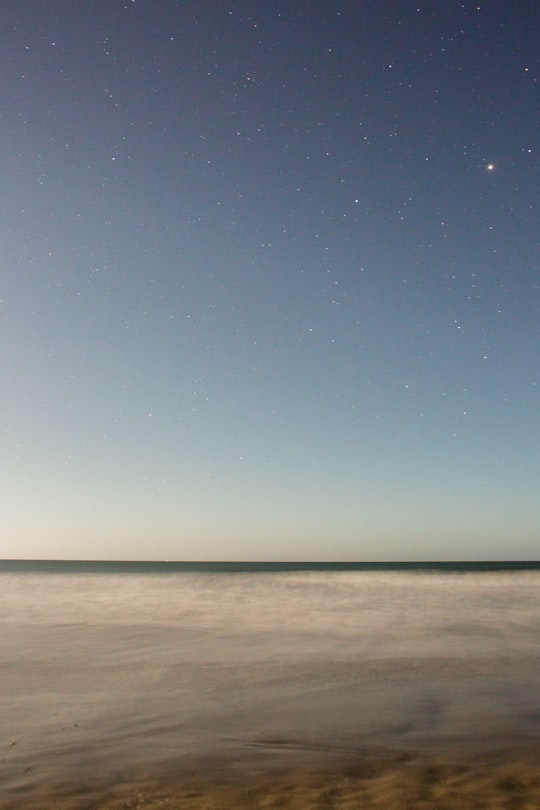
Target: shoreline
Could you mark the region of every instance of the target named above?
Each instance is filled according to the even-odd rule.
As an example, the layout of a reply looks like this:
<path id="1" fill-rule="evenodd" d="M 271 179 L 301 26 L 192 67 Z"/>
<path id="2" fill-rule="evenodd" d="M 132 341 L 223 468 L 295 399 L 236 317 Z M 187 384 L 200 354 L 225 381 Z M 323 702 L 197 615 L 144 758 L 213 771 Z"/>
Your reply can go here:
<path id="1" fill-rule="evenodd" d="M 540 809 L 540 717 L 538 699 L 538 574 L 449 575 L 354 573 L 319 573 L 308 576 L 185 576 L 96 576 L 52 574 L 5 575 L 0 595 L 3 623 L 0 707 L 5 737 L 0 743 L 0 810 L 123 810 L 136 807 L 168 807 L 174 810 L 233 810 L 280 807 L 286 810 L 380 808 L 385 810 Z"/>
<path id="2" fill-rule="evenodd" d="M 511 745 L 470 746 L 464 741 L 435 750 L 360 750 L 356 752 L 337 749 L 307 748 L 293 741 L 278 740 L 261 743 L 260 748 L 226 754 L 179 757 L 158 763 L 124 767 L 106 779 L 95 772 L 84 777 L 54 776 L 45 772 L 21 774 L 15 781 L 7 779 L 1 784 L 0 810 L 115 810 L 142 807 L 165 807 L 172 810 L 216 810 L 278 807 L 293 810 L 332 808 L 378 808 L 386 810 L 481 808 L 535 808 L 540 806 L 540 741 L 531 739 Z"/>

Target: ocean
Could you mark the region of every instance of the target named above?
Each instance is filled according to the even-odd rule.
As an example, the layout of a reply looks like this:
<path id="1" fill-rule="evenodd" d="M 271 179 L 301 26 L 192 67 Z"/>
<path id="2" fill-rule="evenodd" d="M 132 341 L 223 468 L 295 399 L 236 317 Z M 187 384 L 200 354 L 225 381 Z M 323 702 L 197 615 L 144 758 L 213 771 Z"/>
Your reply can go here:
<path id="1" fill-rule="evenodd" d="M 4 738 L 0 777 L 5 796 L 22 797 L 55 780 L 124 780 L 138 768 L 173 762 L 178 767 L 202 757 L 273 764 L 315 753 L 393 752 L 484 751 L 536 746 L 540 733 L 540 563 L 425 563 L 421 564 L 275 563 L 165 563 L 0 561 L 0 713 Z"/>

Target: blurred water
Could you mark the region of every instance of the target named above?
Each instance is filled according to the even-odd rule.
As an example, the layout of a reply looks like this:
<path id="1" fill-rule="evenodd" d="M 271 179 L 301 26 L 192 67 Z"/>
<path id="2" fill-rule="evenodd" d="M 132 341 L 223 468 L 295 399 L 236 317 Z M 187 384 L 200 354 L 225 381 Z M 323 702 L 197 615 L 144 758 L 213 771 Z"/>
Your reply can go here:
<path id="1" fill-rule="evenodd" d="M 540 659 L 540 571 L 475 573 L 306 571 L 279 573 L 162 573 L 156 574 L 4 573 L 0 574 L 0 705 L 6 749 L 0 773 L 22 773 L 25 768 L 109 767 L 140 758 L 157 759 L 197 752 L 228 750 L 245 751 L 255 746 L 274 752 L 282 746 L 344 748 L 432 746 L 453 742 L 499 746 L 502 740 L 537 737 L 540 731 L 540 698 L 537 687 Z"/>

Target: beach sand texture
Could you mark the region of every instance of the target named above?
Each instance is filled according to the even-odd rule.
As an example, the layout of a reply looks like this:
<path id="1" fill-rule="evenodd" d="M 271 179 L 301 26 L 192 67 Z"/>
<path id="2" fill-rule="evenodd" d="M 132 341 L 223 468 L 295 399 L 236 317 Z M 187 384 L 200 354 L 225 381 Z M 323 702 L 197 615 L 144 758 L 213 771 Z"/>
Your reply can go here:
<path id="1" fill-rule="evenodd" d="M 3 576 L 0 594 L 0 712 L 4 738 L 0 745 L 0 810 L 151 807 L 190 808 L 401 808 L 540 808 L 539 576 L 535 574 L 458 577 L 376 574 L 318 575 L 241 577 Z"/>
<path id="2" fill-rule="evenodd" d="M 540 806 L 540 760 L 530 752 L 524 754 L 515 752 L 452 758 L 431 758 L 406 755 L 387 755 L 340 757 L 329 764 L 328 757 L 302 764 L 294 763 L 279 767 L 266 764 L 242 764 L 226 767 L 222 763 L 209 761 L 188 772 L 180 772 L 172 766 L 125 775 L 108 784 L 102 784 L 98 778 L 81 783 L 70 781 L 46 781 L 39 786 L 20 788 L 0 801 L 1 810 L 91 810 L 124 810 L 128 808 L 159 807 L 171 810 L 232 810 L 236 808 L 285 808 L 289 810 L 328 810 L 332 808 L 376 810 L 408 810 L 426 808 L 437 810 L 468 810 L 486 808 L 537 810 Z"/>

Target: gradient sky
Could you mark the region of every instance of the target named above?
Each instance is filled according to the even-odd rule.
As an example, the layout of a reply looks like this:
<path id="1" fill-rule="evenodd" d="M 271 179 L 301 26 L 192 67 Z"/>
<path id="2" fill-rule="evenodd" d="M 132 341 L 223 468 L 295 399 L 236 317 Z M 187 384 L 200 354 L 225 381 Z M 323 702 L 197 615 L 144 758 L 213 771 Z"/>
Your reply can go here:
<path id="1" fill-rule="evenodd" d="M 0 12 L 1 158 L 1 472 L 0 557 L 171 559 L 538 559 L 540 531 L 539 191 L 540 11 L 537 2 L 245 0 L 3 0 Z"/>

